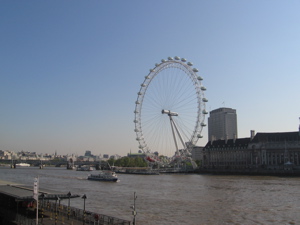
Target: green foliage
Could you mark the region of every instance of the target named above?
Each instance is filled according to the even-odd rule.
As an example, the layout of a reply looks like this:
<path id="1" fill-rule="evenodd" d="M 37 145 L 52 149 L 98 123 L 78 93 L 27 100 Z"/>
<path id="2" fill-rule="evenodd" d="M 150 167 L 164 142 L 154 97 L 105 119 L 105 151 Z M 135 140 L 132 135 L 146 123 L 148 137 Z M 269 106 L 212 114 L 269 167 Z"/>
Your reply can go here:
<path id="1" fill-rule="evenodd" d="M 187 167 L 188 166 L 192 166 L 191 162 L 186 162 Z"/>
<path id="2" fill-rule="evenodd" d="M 109 165 L 112 166 L 114 165 L 115 161 L 113 158 L 110 158 L 108 161 Z"/>
<path id="3" fill-rule="evenodd" d="M 202 164 L 200 160 L 196 160 L 195 163 L 198 165 L 196 166 L 201 166 L 201 164 Z"/>
<path id="4" fill-rule="evenodd" d="M 144 159 L 140 157 L 131 158 L 129 157 L 123 157 L 121 158 L 116 160 L 112 159 L 109 159 L 108 161 L 111 166 L 114 165 L 114 166 L 123 167 L 146 167 L 148 166 Z"/>

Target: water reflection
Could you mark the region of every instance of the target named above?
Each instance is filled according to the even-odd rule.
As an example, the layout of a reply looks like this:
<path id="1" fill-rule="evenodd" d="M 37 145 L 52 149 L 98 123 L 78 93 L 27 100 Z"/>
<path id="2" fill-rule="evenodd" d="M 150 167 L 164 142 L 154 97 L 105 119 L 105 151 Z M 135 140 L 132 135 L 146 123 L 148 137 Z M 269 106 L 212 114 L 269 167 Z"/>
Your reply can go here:
<path id="1" fill-rule="evenodd" d="M 0 179 L 21 183 L 33 186 L 34 177 L 40 176 L 40 187 L 82 195 L 86 193 L 86 210 L 117 217 L 128 220 L 133 219 L 131 206 L 133 202 L 133 195 L 135 191 L 138 197 L 136 201 L 137 224 L 296 224 L 300 223 L 300 218 L 299 214 L 300 204 L 298 200 L 299 192 L 300 178 L 290 178 L 255 176 L 228 176 L 206 175 L 158 175 L 148 176 L 119 174 L 120 182 L 116 183 L 96 182 L 85 180 L 90 172 L 72 171 L 61 168 L 47 168 L 43 169 L 33 168 L 12 169 L 0 167 Z M 71 200 L 71 206 L 83 208 L 83 200 L 80 198 Z M 61 204 L 68 205 L 67 200 Z"/>

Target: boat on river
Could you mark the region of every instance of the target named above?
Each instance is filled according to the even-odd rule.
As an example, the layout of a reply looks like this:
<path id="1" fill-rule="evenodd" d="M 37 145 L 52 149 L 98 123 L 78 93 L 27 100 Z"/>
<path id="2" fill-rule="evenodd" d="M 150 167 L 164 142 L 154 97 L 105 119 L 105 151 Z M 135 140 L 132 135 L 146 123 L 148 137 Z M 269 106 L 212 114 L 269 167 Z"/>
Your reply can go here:
<path id="1" fill-rule="evenodd" d="M 98 181 L 106 181 L 117 182 L 118 180 L 118 178 L 115 172 L 113 171 L 100 171 L 100 173 L 96 174 L 90 174 L 87 179 L 89 180 Z"/>
<path id="2" fill-rule="evenodd" d="M 82 165 L 84 166 L 79 166 L 75 169 L 78 171 L 93 171 L 94 169 L 95 168 L 87 165 Z"/>
<path id="3" fill-rule="evenodd" d="M 26 163 L 18 163 L 14 165 L 17 167 L 30 167 L 30 164 Z"/>
<path id="4" fill-rule="evenodd" d="M 154 170 L 138 169 L 119 169 L 121 170 L 116 170 L 117 173 L 126 174 L 142 175 L 158 175 L 160 174 L 159 171 Z"/>

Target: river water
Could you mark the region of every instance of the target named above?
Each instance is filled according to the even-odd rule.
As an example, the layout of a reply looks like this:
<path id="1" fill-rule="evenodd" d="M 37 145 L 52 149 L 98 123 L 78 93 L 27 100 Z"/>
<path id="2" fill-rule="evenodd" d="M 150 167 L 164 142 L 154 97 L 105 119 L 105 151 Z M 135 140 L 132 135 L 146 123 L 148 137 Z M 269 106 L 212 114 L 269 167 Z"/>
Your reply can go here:
<path id="1" fill-rule="evenodd" d="M 43 188 L 81 195 L 86 194 L 86 210 L 127 220 L 133 220 L 131 205 L 133 205 L 134 191 L 137 195 L 136 204 L 136 223 L 143 225 L 161 224 L 166 225 L 171 224 L 196 225 L 239 224 L 243 225 L 272 224 L 300 224 L 300 177 L 243 176 L 217 175 L 204 175 L 194 174 L 134 175 L 118 174 L 120 182 L 115 183 L 90 181 L 86 179 L 90 172 L 68 170 L 64 168 L 49 167 L 42 169 L 35 167 L 11 169 L 7 167 L 0 167 L 0 179 L 33 186 L 34 178 L 39 176 L 39 186 Z M 71 199 L 71 206 L 83 209 L 83 198 Z M 67 205 L 67 199 L 61 203 Z"/>

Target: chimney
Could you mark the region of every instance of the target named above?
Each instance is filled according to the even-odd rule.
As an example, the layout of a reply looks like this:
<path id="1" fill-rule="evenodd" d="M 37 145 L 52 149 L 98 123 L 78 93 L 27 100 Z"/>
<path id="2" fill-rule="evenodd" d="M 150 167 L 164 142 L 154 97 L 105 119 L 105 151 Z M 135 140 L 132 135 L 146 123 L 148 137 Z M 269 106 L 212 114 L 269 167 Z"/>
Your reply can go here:
<path id="1" fill-rule="evenodd" d="M 251 130 L 250 132 L 250 136 L 251 140 L 254 138 L 255 134 L 255 130 Z"/>
<path id="2" fill-rule="evenodd" d="M 235 143 L 236 139 L 236 134 L 234 134 L 233 137 L 233 143 Z"/>
<path id="3" fill-rule="evenodd" d="M 215 137 L 214 139 L 214 135 L 212 135 L 211 138 L 211 146 L 213 144 Z"/>

